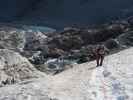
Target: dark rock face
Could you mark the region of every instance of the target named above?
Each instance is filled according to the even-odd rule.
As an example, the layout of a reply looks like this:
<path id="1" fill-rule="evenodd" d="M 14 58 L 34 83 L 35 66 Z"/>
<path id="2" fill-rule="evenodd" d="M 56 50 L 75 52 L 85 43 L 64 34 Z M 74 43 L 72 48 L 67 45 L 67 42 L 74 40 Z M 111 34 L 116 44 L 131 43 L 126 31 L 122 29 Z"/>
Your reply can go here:
<path id="1" fill-rule="evenodd" d="M 83 39 L 85 44 L 94 44 L 105 41 L 111 38 L 115 38 L 124 32 L 125 28 L 125 26 L 124 25 L 114 24 L 115 25 L 111 24 L 113 25 L 106 26 L 99 29 L 95 29 L 89 32 L 85 31 L 87 32 L 82 31 L 84 32 L 81 32 L 81 36 Z"/>
<path id="2" fill-rule="evenodd" d="M 56 47 L 59 47 L 64 50 L 77 49 L 78 49 L 82 46 L 83 42 L 83 41 L 79 35 L 72 34 L 74 33 L 72 32 L 73 33 L 69 32 L 65 34 L 61 34 L 60 36 L 60 34 L 54 37 L 53 38 L 50 42 L 50 44 L 56 45 Z"/>

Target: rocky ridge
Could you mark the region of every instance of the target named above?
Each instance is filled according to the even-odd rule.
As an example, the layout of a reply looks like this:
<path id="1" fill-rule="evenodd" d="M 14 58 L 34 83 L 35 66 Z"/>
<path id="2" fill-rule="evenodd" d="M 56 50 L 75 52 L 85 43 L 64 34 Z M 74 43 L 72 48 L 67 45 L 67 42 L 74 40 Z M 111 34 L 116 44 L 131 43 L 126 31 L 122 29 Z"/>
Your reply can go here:
<path id="1" fill-rule="evenodd" d="M 100 26 L 96 26 L 83 28 L 79 27 L 67 27 L 62 31 L 56 31 L 49 28 L 48 32 L 44 31 L 43 27 L 37 27 L 33 26 L 25 28 L 26 26 L 19 27 L 5 26 L 1 26 L 0 31 L 0 48 L 3 49 L 7 49 L 12 50 L 19 53 L 23 56 L 27 58 L 38 70 L 45 72 L 56 73 L 59 69 L 60 71 L 59 72 L 65 69 L 64 65 L 65 66 L 70 65 L 73 63 L 83 63 L 89 61 L 91 61 L 95 59 L 94 55 L 94 51 L 95 47 L 99 44 L 103 44 L 109 49 L 111 53 L 127 48 L 133 45 L 133 39 L 132 41 L 133 33 L 132 26 L 131 22 L 127 21 L 120 21 L 111 23 L 107 24 L 104 24 Z"/>

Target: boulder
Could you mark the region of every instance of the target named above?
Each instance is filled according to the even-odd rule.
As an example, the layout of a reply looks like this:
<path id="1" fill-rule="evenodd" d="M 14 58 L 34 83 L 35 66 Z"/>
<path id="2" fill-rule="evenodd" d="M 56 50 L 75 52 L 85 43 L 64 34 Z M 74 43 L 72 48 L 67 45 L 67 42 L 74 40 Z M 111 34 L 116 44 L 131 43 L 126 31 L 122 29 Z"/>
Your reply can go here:
<path id="1" fill-rule="evenodd" d="M 107 48 L 110 49 L 116 49 L 120 47 L 120 46 L 117 40 L 115 39 L 110 39 L 108 40 L 104 43 Z"/>

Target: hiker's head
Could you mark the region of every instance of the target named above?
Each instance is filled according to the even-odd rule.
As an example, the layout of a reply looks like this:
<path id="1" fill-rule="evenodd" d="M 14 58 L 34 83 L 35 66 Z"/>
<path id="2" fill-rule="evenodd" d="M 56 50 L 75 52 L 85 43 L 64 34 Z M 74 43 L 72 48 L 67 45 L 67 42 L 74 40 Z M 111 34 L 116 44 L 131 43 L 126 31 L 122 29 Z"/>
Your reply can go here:
<path id="1" fill-rule="evenodd" d="M 104 45 L 100 45 L 100 49 L 104 50 L 102 49 L 104 49 Z"/>
<path id="2" fill-rule="evenodd" d="M 98 46 L 98 50 L 104 50 L 104 48 L 105 48 L 103 44 L 99 44 Z"/>

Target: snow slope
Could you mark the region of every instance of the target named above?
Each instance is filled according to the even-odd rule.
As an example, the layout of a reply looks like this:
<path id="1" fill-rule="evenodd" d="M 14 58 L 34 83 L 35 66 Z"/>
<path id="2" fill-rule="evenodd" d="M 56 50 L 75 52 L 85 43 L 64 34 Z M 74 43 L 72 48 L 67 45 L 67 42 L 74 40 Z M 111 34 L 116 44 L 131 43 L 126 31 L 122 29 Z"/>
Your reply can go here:
<path id="1" fill-rule="evenodd" d="M 19 84 L 14 85 L 1 88 L 0 89 L 0 100 L 51 100 L 48 98 L 55 98 L 58 100 L 133 100 L 133 48 L 128 49 L 120 52 L 116 54 L 114 54 L 105 58 L 105 62 L 103 66 L 98 68 L 95 68 L 95 61 L 79 65 L 75 65 L 72 69 L 67 70 L 57 75 L 53 76 L 48 75 L 48 76 L 36 80 L 32 80 L 28 82 L 24 82 Z"/>

